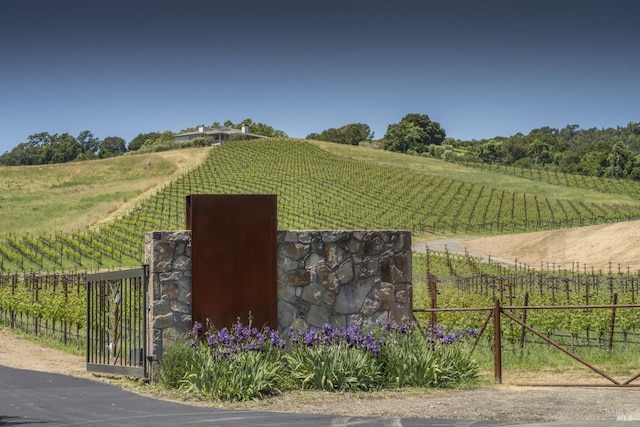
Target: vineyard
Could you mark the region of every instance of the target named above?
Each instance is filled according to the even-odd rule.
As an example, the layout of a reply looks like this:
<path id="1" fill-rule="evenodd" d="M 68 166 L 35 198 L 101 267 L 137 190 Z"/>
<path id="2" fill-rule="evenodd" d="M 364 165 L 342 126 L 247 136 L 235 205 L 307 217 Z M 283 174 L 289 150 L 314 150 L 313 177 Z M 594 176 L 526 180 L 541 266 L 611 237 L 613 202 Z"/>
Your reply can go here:
<path id="1" fill-rule="evenodd" d="M 457 308 L 492 307 L 496 298 L 502 305 L 521 307 L 515 311 L 520 318 L 526 310 L 526 322 L 548 337 L 573 349 L 590 348 L 606 352 L 640 350 L 640 310 L 626 307 L 640 302 L 640 272 L 632 272 L 613 265 L 609 271 L 596 271 L 577 263 L 568 270 L 557 268 L 535 270 L 517 265 L 507 266 L 496 263 L 484 263 L 474 256 L 444 252 L 429 251 L 413 255 L 414 306 L 418 322 L 425 327 L 431 320 L 428 313 L 419 312 L 421 308 Z M 0 323 L 32 334 L 54 339 L 80 348 L 84 343 L 86 307 L 85 272 L 71 274 L 53 273 L 48 274 L 24 273 L 0 274 Z M 447 330 L 480 330 L 486 319 L 487 311 L 475 311 L 437 313 L 436 322 Z M 522 328 L 514 324 L 503 324 L 503 345 L 514 350 L 545 344 L 531 334 L 524 335 Z M 437 287 L 435 302 L 427 284 L 427 275 L 433 276 Z M 489 348 L 492 325 L 488 324 L 485 342 Z M 539 306 L 559 307 L 557 310 L 539 310 Z M 568 306 L 581 307 L 567 310 Z"/>
<path id="2" fill-rule="evenodd" d="M 628 195 L 636 199 L 640 199 L 640 183 L 636 181 L 573 174 L 569 174 L 555 170 L 526 168 L 521 167 L 473 163 L 469 163 L 465 166 L 483 169 L 500 173 L 555 185 L 593 190 L 599 192 L 614 194 Z"/>
<path id="3" fill-rule="evenodd" d="M 414 254 L 414 306 L 418 308 L 454 308 L 493 307 L 495 299 L 505 306 L 519 307 L 513 311 L 529 325 L 555 341 L 573 349 L 585 348 L 598 349 L 608 352 L 618 349 L 627 350 L 640 348 L 640 309 L 627 306 L 640 304 L 640 271 L 633 272 L 613 265 L 606 271 L 597 271 L 575 262 L 568 270 L 543 265 L 537 270 L 516 265 L 506 266 L 495 263 L 483 263 L 471 256 L 427 251 L 427 254 Z M 487 316 L 487 311 L 437 312 L 437 323 L 448 329 L 480 329 Z M 524 329 L 515 324 L 503 325 L 503 343 L 514 350 L 523 348 L 527 345 L 540 345 L 545 343 L 531 334 L 525 336 Z M 427 285 L 427 274 L 433 275 L 437 281 L 435 299 Z M 430 314 L 418 312 L 418 319 L 425 324 L 431 321 Z M 557 307 L 557 309 L 541 309 L 535 307 Z"/>
<path id="4" fill-rule="evenodd" d="M 85 273 L 55 273 L 45 275 L 12 273 L 14 274 L 0 274 L 0 324 L 38 336 L 56 340 L 80 348 L 84 347 L 85 337 L 84 329 L 86 320 L 86 310 Z"/>
<path id="5" fill-rule="evenodd" d="M 83 349 L 86 343 L 86 300 L 85 279 L 88 271 L 140 265 L 143 261 L 145 232 L 185 228 L 185 197 L 190 194 L 277 194 L 279 229 L 409 229 L 414 235 L 463 233 L 496 234 L 545 230 L 640 219 L 640 182 L 568 175 L 552 171 L 494 167 L 480 179 L 470 171 L 466 179 L 459 164 L 456 174 L 447 175 L 413 161 L 410 166 L 330 152 L 306 141 L 287 139 L 231 142 L 212 148 L 204 162 L 129 207 L 119 217 L 95 227 L 72 231 L 49 230 L 41 231 L 4 230 L 0 238 L 0 324 Z M 467 339 L 480 331 L 485 331 L 473 346 L 481 366 L 491 365 L 493 326 L 487 315 L 496 301 L 545 337 L 579 354 L 596 355 L 597 362 L 635 370 L 640 349 L 640 273 L 615 263 L 603 272 L 578 262 L 562 266 L 547 262 L 533 268 L 519 264 L 486 263 L 471 255 L 429 251 L 413 254 L 413 294 L 416 319 L 422 327 L 436 322 L 444 343 L 451 331 L 468 331 Z M 549 353 L 550 344 L 515 322 L 504 321 L 500 326 L 504 351 L 518 360 Z M 424 312 L 430 308 L 470 309 L 465 311 Z M 529 183 L 512 186 L 501 182 L 509 178 Z M 555 364 L 555 352 L 537 366 Z"/>
<path id="6" fill-rule="evenodd" d="M 0 243 L 0 271 L 60 271 L 77 268 L 98 268 L 140 265 L 143 257 L 144 233 L 148 231 L 183 229 L 185 222 L 184 201 L 187 194 L 241 194 L 258 193 L 278 195 L 278 225 L 280 229 L 407 229 L 417 234 L 432 233 L 473 233 L 490 234 L 543 230 L 640 219 L 640 203 L 610 203 L 581 201 L 512 191 L 499 187 L 499 177 L 495 186 L 477 184 L 471 179 L 467 181 L 429 173 L 429 169 L 419 170 L 351 158 L 330 153 L 306 141 L 289 139 L 270 139 L 262 141 L 241 141 L 224 144 L 212 149 L 206 161 L 131 208 L 127 213 L 94 229 L 69 232 L 8 233 Z M 631 195 L 638 201 L 637 183 L 604 179 L 588 188 L 604 192 L 619 192 L 628 187 L 623 194 Z M 578 186 L 580 178 L 565 178 L 565 185 Z"/>

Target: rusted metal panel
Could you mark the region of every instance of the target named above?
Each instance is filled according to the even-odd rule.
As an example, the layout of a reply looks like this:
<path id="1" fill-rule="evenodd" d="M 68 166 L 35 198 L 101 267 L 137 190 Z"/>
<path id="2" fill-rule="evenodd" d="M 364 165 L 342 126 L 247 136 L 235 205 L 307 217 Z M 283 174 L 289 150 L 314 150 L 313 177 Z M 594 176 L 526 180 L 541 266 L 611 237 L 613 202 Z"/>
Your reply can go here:
<path id="1" fill-rule="evenodd" d="M 239 318 L 245 325 L 250 314 L 254 326 L 259 328 L 266 325 L 277 329 L 277 199 L 275 195 L 187 195 L 186 208 L 186 226 L 192 233 L 192 321 L 205 323 L 207 319 L 218 329 L 229 326 Z"/>

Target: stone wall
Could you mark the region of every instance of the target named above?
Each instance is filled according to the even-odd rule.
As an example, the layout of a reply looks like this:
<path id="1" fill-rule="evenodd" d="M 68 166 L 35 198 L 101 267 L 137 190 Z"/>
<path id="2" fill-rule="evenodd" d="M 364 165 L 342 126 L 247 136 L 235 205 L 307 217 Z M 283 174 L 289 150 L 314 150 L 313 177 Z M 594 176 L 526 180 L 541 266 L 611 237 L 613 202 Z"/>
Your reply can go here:
<path id="1" fill-rule="evenodd" d="M 283 331 L 293 328 L 320 327 L 328 322 L 336 326 L 371 323 L 389 318 L 396 323 L 406 323 L 412 320 L 412 301 L 411 234 L 407 231 L 278 231 L 278 328 Z M 192 328 L 191 311 L 191 231 L 158 231 L 145 234 L 145 262 L 149 267 L 149 287 L 147 299 L 149 326 L 147 356 L 154 362 L 158 361 L 166 345 L 188 332 Z M 153 377 L 153 363 L 150 370 Z"/>
<path id="2" fill-rule="evenodd" d="M 283 231 L 278 233 L 278 321 L 280 330 L 310 326 L 319 327 L 327 323 L 337 326 L 371 323 L 390 319 L 397 323 L 403 324 L 412 320 L 412 297 L 411 234 L 407 231 Z"/>
<path id="3" fill-rule="evenodd" d="M 155 368 L 166 346 L 179 337 L 183 336 L 192 328 L 191 313 L 191 235 L 190 231 L 160 231 L 147 233 L 145 237 L 145 262 L 149 267 L 149 281 L 147 297 L 148 316 L 147 351 L 147 356 L 152 362 L 149 367 L 150 378 L 153 378 Z"/>

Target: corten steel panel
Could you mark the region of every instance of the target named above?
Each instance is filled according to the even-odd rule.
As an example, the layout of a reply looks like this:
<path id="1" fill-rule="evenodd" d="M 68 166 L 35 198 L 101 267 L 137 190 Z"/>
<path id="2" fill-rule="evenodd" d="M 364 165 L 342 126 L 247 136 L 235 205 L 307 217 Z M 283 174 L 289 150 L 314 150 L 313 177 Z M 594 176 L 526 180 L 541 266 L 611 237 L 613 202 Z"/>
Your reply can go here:
<path id="1" fill-rule="evenodd" d="M 239 318 L 246 326 L 250 312 L 253 320 L 253 326 L 260 328 L 265 325 L 277 329 L 277 199 L 275 195 L 196 195 L 186 196 L 186 226 L 192 233 L 192 314 L 194 322 L 204 322 L 209 319 L 217 329 L 230 326 Z"/>

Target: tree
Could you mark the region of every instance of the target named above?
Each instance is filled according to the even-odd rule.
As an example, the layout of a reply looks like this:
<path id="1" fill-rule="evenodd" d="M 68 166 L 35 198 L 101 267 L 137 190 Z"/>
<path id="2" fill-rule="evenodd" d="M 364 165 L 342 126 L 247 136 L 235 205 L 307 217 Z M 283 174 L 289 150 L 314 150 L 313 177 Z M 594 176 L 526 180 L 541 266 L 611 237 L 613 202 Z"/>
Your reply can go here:
<path id="1" fill-rule="evenodd" d="M 374 135 L 370 128 L 367 124 L 359 123 L 352 123 L 344 126 L 339 129 L 343 139 L 343 144 L 356 145 L 363 141 L 367 141 L 373 139 Z"/>
<path id="2" fill-rule="evenodd" d="M 141 133 L 131 140 L 128 145 L 128 151 L 136 151 L 140 149 L 144 145 L 146 141 L 150 139 L 155 139 L 162 135 L 158 132 L 150 132 L 148 133 Z"/>
<path id="3" fill-rule="evenodd" d="M 127 150 L 126 147 L 126 143 L 124 139 L 119 137 L 114 136 L 110 136 L 105 138 L 102 142 L 100 150 L 98 154 L 99 158 L 104 158 L 116 156 L 124 154 Z"/>
<path id="4" fill-rule="evenodd" d="M 610 176 L 613 178 L 625 178 L 630 176 L 635 165 L 635 157 L 634 155 L 627 145 L 621 142 L 615 142 L 608 157 L 610 168 Z"/>
<path id="5" fill-rule="evenodd" d="M 529 134 L 532 135 L 557 135 L 558 133 L 558 129 L 549 127 L 550 126 L 545 126 L 540 128 L 532 129 Z"/>
<path id="6" fill-rule="evenodd" d="M 53 135 L 51 142 L 44 146 L 42 150 L 39 162 L 41 164 L 66 163 L 76 160 L 83 153 L 83 148 L 76 138 L 67 133 L 60 135 Z"/>
<path id="7" fill-rule="evenodd" d="M 596 150 L 588 152 L 582 157 L 578 166 L 578 172 L 591 176 L 606 176 L 608 168 L 608 159 L 610 153 L 604 150 Z"/>
<path id="8" fill-rule="evenodd" d="M 478 156 L 483 163 L 487 163 L 492 164 L 497 161 L 501 159 L 503 155 L 502 147 L 502 143 L 494 140 L 490 140 L 480 146 L 478 152 Z"/>
<path id="9" fill-rule="evenodd" d="M 80 133 L 76 139 L 81 145 L 83 149 L 84 158 L 88 158 L 95 157 L 98 153 L 100 149 L 100 140 L 94 136 L 92 132 L 85 130 Z"/>
<path id="10" fill-rule="evenodd" d="M 174 142 L 174 136 L 175 134 L 171 131 L 165 131 L 161 133 L 155 133 L 156 135 L 155 137 L 151 137 L 146 139 L 143 144 L 143 147 L 149 147 L 155 145 L 164 145 L 169 148 L 171 148 Z"/>
<path id="11" fill-rule="evenodd" d="M 502 142 L 501 150 L 504 156 L 504 163 L 510 165 L 514 164 L 522 159 L 527 158 L 528 152 L 528 148 L 526 143 L 521 137 L 517 137 L 513 136 L 515 137 L 510 137 L 503 141 Z"/>
<path id="12" fill-rule="evenodd" d="M 564 127 L 564 128 L 559 131 L 559 137 L 565 141 L 567 142 L 571 142 L 576 134 L 579 128 L 579 125 L 575 124 L 571 124 Z"/>
<path id="13" fill-rule="evenodd" d="M 418 126 L 410 122 L 402 121 L 400 123 L 389 125 L 383 141 L 383 148 L 386 150 L 405 153 L 411 150 L 417 153 L 421 153 L 428 150 L 428 146 L 423 146 L 422 142 L 424 139 L 423 130 Z"/>
<path id="14" fill-rule="evenodd" d="M 249 126 L 249 132 L 255 134 L 270 137 L 281 137 L 283 138 L 288 136 L 284 131 L 275 129 L 271 126 L 263 123 L 250 123 Z"/>
<path id="15" fill-rule="evenodd" d="M 29 145 L 35 147 L 41 148 L 50 143 L 54 140 L 54 136 L 51 135 L 47 132 L 39 132 L 41 133 L 32 134 L 28 136 L 27 140 Z"/>
<path id="16" fill-rule="evenodd" d="M 237 129 L 241 129 L 243 124 L 248 126 L 248 132 L 254 134 L 269 137 L 287 137 L 287 135 L 284 131 L 275 129 L 271 126 L 263 123 L 257 122 L 254 123 L 251 118 L 246 118 L 239 123 L 235 125 L 232 121 L 228 120 L 224 122 L 223 126 Z M 219 125 L 219 122 L 214 122 L 211 126 L 215 126 Z"/>
<path id="17" fill-rule="evenodd" d="M 535 138 L 529 145 L 529 154 L 533 161 L 534 165 L 549 163 L 551 156 L 550 144 L 543 138 Z"/>
<path id="18" fill-rule="evenodd" d="M 357 123 L 351 123 L 338 128 L 330 128 L 323 131 L 320 134 L 314 133 L 307 135 L 306 139 L 312 139 L 351 145 L 357 145 L 361 142 L 373 139 L 374 133 L 372 132 L 367 124 Z"/>
<path id="19" fill-rule="evenodd" d="M 32 165 L 36 164 L 41 153 L 41 147 L 35 147 L 27 141 L 19 144 L 9 152 L 5 152 L 0 158 L 0 164 L 7 166 L 11 166 Z"/>
<path id="20" fill-rule="evenodd" d="M 392 124 L 388 126 L 384 139 L 383 148 L 391 151 L 423 153 L 428 150 L 429 145 L 440 145 L 446 136 L 445 131 L 438 122 L 431 121 L 428 115 L 411 113 L 407 115 L 397 124 Z"/>
<path id="21" fill-rule="evenodd" d="M 122 154 L 127 151 L 124 139 L 117 137 L 109 137 L 102 141 L 91 132 L 86 130 L 80 133 L 76 138 L 68 133 L 58 134 L 51 134 L 44 132 L 29 135 L 26 142 L 19 144 L 12 150 L 0 156 L 0 165 L 31 165 L 61 163 L 83 160 L 89 160 L 97 158 L 109 157 Z"/>

